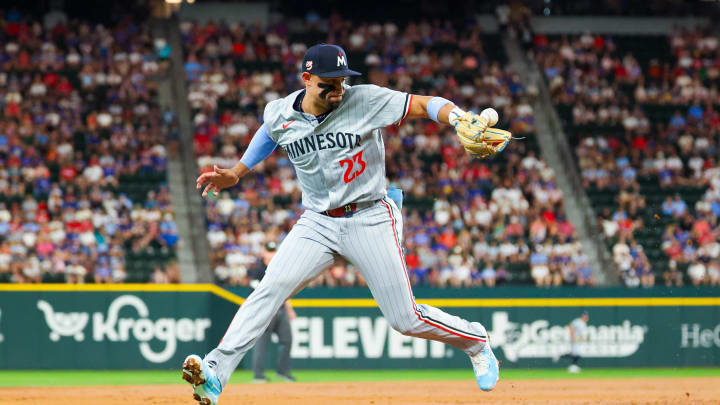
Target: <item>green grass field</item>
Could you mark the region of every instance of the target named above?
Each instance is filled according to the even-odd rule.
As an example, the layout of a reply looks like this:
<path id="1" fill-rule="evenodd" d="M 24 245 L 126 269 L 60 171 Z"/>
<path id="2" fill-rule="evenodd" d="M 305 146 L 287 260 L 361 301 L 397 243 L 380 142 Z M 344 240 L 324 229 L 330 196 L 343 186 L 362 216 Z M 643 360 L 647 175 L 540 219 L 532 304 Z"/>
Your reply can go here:
<path id="1" fill-rule="evenodd" d="M 97 371 L 93 370 L 73 371 L 22 371 L 0 370 L 0 387 L 37 386 L 80 386 L 103 385 L 142 385 L 183 384 L 179 371 L 140 371 L 136 370 L 116 371 Z M 503 369 L 500 378 L 511 380 L 535 379 L 631 378 L 676 377 L 720 377 L 720 368 L 640 369 L 585 369 L 579 374 L 569 374 L 563 369 Z M 432 370 L 298 370 L 293 372 L 300 382 L 388 381 L 472 380 L 472 373 L 470 369 L 450 370 Z M 230 383 L 250 383 L 252 379 L 251 371 L 240 370 L 233 375 Z M 275 382 L 273 373 L 269 372 L 268 377 Z"/>

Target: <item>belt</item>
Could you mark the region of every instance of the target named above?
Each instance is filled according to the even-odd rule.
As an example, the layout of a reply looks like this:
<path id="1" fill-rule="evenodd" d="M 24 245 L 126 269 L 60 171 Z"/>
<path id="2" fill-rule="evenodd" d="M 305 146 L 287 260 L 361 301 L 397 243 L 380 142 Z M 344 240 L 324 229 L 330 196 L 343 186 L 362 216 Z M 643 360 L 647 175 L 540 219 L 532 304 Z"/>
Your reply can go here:
<path id="1" fill-rule="evenodd" d="M 358 211 L 369 207 L 375 204 L 378 200 L 374 200 L 376 201 L 363 202 L 346 204 L 346 205 L 332 209 L 321 212 L 323 215 L 331 217 L 353 217 L 354 213 Z"/>

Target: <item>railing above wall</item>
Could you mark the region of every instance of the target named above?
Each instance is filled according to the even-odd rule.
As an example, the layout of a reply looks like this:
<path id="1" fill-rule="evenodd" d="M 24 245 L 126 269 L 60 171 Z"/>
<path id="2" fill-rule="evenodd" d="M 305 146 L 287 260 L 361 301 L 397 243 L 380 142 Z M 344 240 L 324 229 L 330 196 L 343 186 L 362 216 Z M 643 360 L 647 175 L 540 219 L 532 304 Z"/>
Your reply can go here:
<path id="1" fill-rule="evenodd" d="M 534 33 L 553 34 L 577 34 L 587 32 L 611 34 L 665 35 L 672 31 L 674 27 L 682 27 L 693 29 L 699 26 L 704 27 L 710 25 L 710 19 L 703 17 L 688 17 L 676 18 L 654 17 L 624 17 L 620 16 L 606 17 L 566 16 L 535 16 L 530 18 Z M 498 33 L 499 26 L 495 15 L 489 14 L 476 15 L 477 24 L 487 33 Z"/>
<path id="2" fill-rule="evenodd" d="M 709 18 L 699 17 L 668 18 L 662 17 L 591 17 L 581 16 L 573 17 L 569 16 L 555 17 L 533 16 L 531 21 L 534 32 L 549 34 L 565 34 L 590 32 L 595 33 L 618 34 L 659 35 L 670 33 L 675 27 L 682 27 L 693 29 L 699 26 L 708 26 L 710 22 Z"/>
<path id="3" fill-rule="evenodd" d="M 242 23 L 249 25 L 259 23 L 265 26 L 269 21 L 270 10 L 268 3 L 246 3 L 214 2 L 192 3 L 191 4 L 183 3 L 178 14 L 181 20 L 192 20 L 204 23 L 208 21 L 223 21 L 229 23 Z"/>

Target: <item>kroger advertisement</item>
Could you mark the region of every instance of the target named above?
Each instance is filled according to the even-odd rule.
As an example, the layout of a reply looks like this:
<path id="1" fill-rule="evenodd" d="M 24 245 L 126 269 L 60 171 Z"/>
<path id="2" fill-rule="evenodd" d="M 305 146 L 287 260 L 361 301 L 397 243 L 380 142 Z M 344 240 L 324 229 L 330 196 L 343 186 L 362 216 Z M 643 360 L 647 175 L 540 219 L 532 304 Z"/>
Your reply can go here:
<path id="1" fill-rule="evenodd" d="M 210 294 L 183 293 L 43 292 L 39 293 L 2 291 L 0 297 L 0 368 L 45 369 L 49 368 L 110 369 L 171 368 L 181 363 L 187 351 L 204 352 L 210 342 L 216 342 L 225 329 L 217 330 L 210 309 Z"/>
<path id="2" fill-rule="evenodd" d="M 224 333 L 237 306 L 210 293 L 194 292 L 4 292 L 0 293 L 0 368 L 55 368 L 110 369 L 176 368 L 188 353 L 205 353 L 214 347 Z M 700 366 L 720 366 L 720 313 L 716 306 L 677 306 L 504 307 L 490 308 L 447 307 L 448 312 L 485 323 L 498 357 L 503 360 L 503 367 L 566 367 L 562 356 L 570 351 L 568 324 L 585 309 L 590 315 L 587 334 L 580 347 L 585 367 Z M 394 331 L 375 307 L 343 308 L 299 307 L 295 308 L 299 317 L 292 322 L 293 338 L 291 353 L 295 368 L 460 368 L 468 366 L 468 359 L 463 353 L 443 344 L 404 336 Z"/>

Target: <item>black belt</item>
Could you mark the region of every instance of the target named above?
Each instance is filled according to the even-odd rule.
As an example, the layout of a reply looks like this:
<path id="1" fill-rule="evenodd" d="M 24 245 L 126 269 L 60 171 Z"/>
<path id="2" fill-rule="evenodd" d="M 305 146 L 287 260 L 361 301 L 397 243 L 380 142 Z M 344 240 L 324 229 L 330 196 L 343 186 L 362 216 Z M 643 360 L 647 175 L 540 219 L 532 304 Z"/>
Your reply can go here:
<path id="1" fill-rule="evenodd" d="M 380 200 L 373 201 L 356 203 L 351 203 L 332 209 L 321 212 L 321 214 L 331 217 L 353 217 L 354 213 L 365 208 L 367 208 L 373 205 Z"/>

